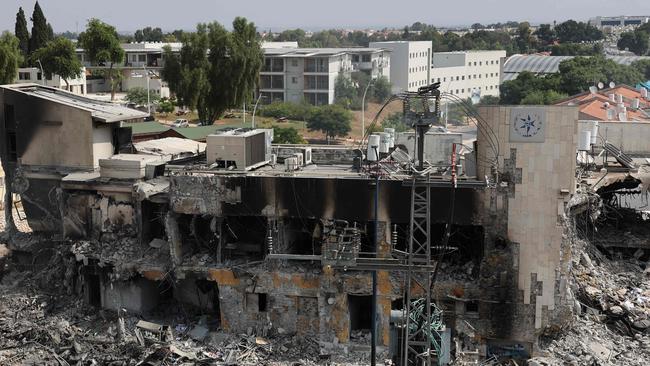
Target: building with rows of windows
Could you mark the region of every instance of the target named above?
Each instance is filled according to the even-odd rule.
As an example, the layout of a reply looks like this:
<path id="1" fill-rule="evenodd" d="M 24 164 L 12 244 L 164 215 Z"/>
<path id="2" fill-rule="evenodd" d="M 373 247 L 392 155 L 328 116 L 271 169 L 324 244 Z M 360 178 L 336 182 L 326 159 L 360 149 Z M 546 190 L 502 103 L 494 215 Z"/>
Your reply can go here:
<path id="1" fill-rule="evenodd" d="M 503 64 L 506 57 L 506 51 L 480 51 L 437 52 L 433 54 L 430 78 L 430 83 L 441 82 L 441 91 L 456 95 L 462 99 L 470 98 L 474 95 L 481 97 L 488 96 L 498 96 Z"/>
<path id="2" fill-rule="evenodd" d="M 375 48 L 270 48 L 264 47 L 264 63 L 260 73 L 259 92 L 263 99 L 263 103 L 278 101 L 294 102 L 298 103 L 305 101 L 313 105 L 333 104 L 336 78 L 340 76 L 349 78 L 353 72 L 364 72 L 374 79 L 383 76 L 390 80 L 390 53 L 387 49 Z"/>

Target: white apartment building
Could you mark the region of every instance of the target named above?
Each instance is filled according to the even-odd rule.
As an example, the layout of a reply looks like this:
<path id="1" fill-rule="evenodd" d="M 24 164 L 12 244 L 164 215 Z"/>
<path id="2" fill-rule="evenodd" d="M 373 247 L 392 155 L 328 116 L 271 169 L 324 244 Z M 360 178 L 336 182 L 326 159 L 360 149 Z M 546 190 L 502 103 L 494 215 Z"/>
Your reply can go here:
<path id="1" fill-rule="evenodd" d="M 75 94 L 82 95 L 86 95 L 87 90 L 86 85 L 86 69 L 82 67 L 80 77 L 65 80 L 58 75 L 53 75 L 49 78 L 43 76 L 39 68 L 31 67 L 29 68 L 19 68 L 16 80 L 16 84 L 29 83 L 34 83 L 70 91 Z"/>
<path id="2" fill-rule="evenodd" d="M 388 41 L 384 42 L 371 42 L 368 47 L 389 49 L 391 53 L 390 79 L 393 86 L 393 93 L 397 93 L 405 91 L 416 91 L 420 87 L 429 84 L 431 67 L 432 45 L 430 41 Z"/>
<path id="3" fill-rule="evenodd" d="M 147 88 L 147 80 L 146 75 L 149 74 L 149 88 L 152 93 L 158 94 L 162 97 L 169 97 L 169 89 L 160 77 L 160 70 L 164 67 L 163 48 L 167 46 L 171 47 L 172 51 L 179 53 L 183 43 L 144 42 L 142 43 L 126 43 L 121 45 L 125 52 L 125 57 L 123 63 L 113 66 L 121 71 L 122 77 L 118 91 L 127 91 L 134 87 L 140 87 Z M 102 78 L 96 78 L 90 77 L 87 81 L 86 91 L 90 93 L 105 92 L 110 92 L 110 83 Z M 83 49 L 76 49 L 77 56 L 83 65 L 89 70 L 98 70 L 106 68 L 108 65 L 92 65 L 86 55 Z"/>
<path id="4" fill-rule="evenodd" d="M 464 98 L 471 98 L 473 94 L 480 97 L 487 96 L 499 96 L 499 88 L 502 69 L 506 56 L 506 51 L 478 51 L 439 52 L 433 53 L 430 77 L 430 83 L 440 82 L 440 90 Z"/>
<path id="5" fill-rule="evenodd" d="M 260 74 L 259 93 L 265 98 L 263 103 L 269 103 L 275 101 L 282 101 L 299 103 L 305 101 L 314 105 L 332 104 L 335 98 L 334 91 L 336 79 L 340 74 L 349 78 L 354 71 L 365 72 L 373 78 L 381 76 L 390 77 L 390 65 L 389 52 L 383 49 L 355 48 L 279 48 L 275 49 L 265 48 L 264 53 L 264 62 Z"/>

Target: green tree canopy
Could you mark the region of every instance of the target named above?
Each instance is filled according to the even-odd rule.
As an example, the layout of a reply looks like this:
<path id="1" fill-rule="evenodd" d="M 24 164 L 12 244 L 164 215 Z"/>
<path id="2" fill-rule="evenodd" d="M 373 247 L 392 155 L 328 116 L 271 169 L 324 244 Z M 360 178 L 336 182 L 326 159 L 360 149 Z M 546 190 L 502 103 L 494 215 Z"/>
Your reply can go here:
<path id="1" fill-rule="evenodd" d="M 250 100 L 258 80 L 263 58 L 254 23 L 248 22 L 245 18 L 237 17 L 233 22 L 233 30 L 229 33 L 220 23 L 198 24 L 196 32 L 183 35 L 183 45 L 179 57 L 173 55 L 168 48 L 165 52 L 165 66 L 163 70 L 163 76 L 167 81 L 172 92 L 176 95 L 179 104 L 197 110 L 202 123 L 210 124 L 228 109 L 241 105 Z"/>
<path id="2" fill-rule="evenodd" d="M 0 85 L 13 83 L 16 77 L 18 68 L 22 61 L 21 51 L 19 47 L 19 41 L 15 36 L 5 31 L 0 37 Z"/>
<path id="3" fill-rule="evenodd" d="M 75 48 L 71 41 L 63 37 L 59 37 L 52 41 L 48 42 L 45 47 L 41 48 L 32 55 L 33 60 L 40 60 L 46 77 L 50 78 L 54 75 L 59 75 L 64 81 L 69 90 L 69 84 L 68 79 L 80 77 L 82 65 L 76 55 Z"/>
<path id="4" fill-rule="evenodd" d="M 541 24 L 535 32 L 534 34 L 545 46 L 554 42 L 556 38 L 556 34 L 554 30 L 551 28 L 550 24 Z"/>
<path id="5" fill-rule="evenodd" d="M 644 82 L 645 81 L 650 80 L 650 60 L 640 60 L 631 64 L 631 68 L 632 67 L 643 75 Z"/>
<path id="6" fill-rule="evenodd" d="M 642 56 L 647 54 L 650 46 L 650 37 L 649 33 L 643 30 L 638 29 L 628 32 L 624 32 L 619 39 L 617 43 L 617 47 L 621 50 L 628 50 L 638 55 Z"/>
<path id="7" fill-rule="evenodd" d="M 392 85 L 388 79 L 383 76 L 379 76 L 381 77 L 376 78 L 372 87 L 373 89 L 373 100 L 378 103 L 382 103 L 389 99 L 392 94 Z"/>
<path id="8" fill-rule="evenodd" d="M 16 14 L 15 31 L 15 35 L 19 41 L 19 46 L 23 59 L 27 59 L 29 52 L 29 46 L 30 36 L 27 25 L 25 14 L 21 6 Z"/>
<path id="9" fill-rule="evenodd" d="M 355 103 L 358 103 L 358 91 L 359 87 L 355 86 L 351 78 L 344 74 L 345 73 L 340 72 L 336 78 L 334 88 L 334 102 L 339 105 L 347 109 L 352 108 Z M 365 85 L 362 87 L 365 88 Z"/>
<path id="10" fill-rule="evenodd" d="M 574 43 L 589 42 L 600 40 L 604 38 L 602 31 L 587 23 L 581 22 L 577 22 L 574 20 L 569 20 L 555 26 L 555 32 L 559 41 L 562 43 L 566 43 L 570 42 Z"/>
<path id="11" fill-rule="evenodd" d="M 284 144 L 303 144 L 305 141 L 296 128 L 292 127 L 280 128 L 282 127 L 273 128 L 274 132 L 274 136 L 273 143 Z"/>
<path id="12" fill-rule="evenodd" d="M 396 132 L 404 132 L 410 130 L 410 126 L 405 124 L 403 118 L 403 114 L 400 112 L 396 112 L 389 115 L 382 121 L 381 125 L 385 128 L 394 128 Z"/>
<path id="13" fill-rule="evenodd" d="M 159 27 L 153 28 L 149 26 L 142 29 L 137 30 L 134 34 L 134 38 L 136 42 L 162 42 L 164 37 L 163 31 Z"/>
<path id="14" fill-rule="evenodd" d="M 32 29 L 29 48 L 31 54 L 32 53 L 46 45 L 48 41 L 52 40 L 53 34 L 51 27 L 48 23 L 38 2 L 36 1 L 32 15 L 31 19 L 32 23 Z"/>
<path id="15" fill-rule="evenodd" d="M 142 87 L 135 87 L 128 90 L 125 98 L 128 102 L 133 103 L 140 106 L 147 105 L 148 98 L 148 94 L 146 89 Z M 160 96 L 158 94 L 149 92 L 149 100 L 152 104 L 156 103 L 160 100 Z"/>
<path id="16" fill-rule="evenodd" d="M 310 131 L 320 131 L 324 133 L 328 143 L 329 143 L 332 138 L 339 136 L 346 136 L 351 130 L 352 113 L 339 105 L 333 104 L 335 105 L 326 105 L 315 108 L 307 120 L 307 126 Z"/>
<path id="17" fill-rule="evenodd" d="M 105 73 L 111 84 L 111 100 L 114 100 L 116 88 L 119 81 L 118 71 L 114 68 L 115 64 L 122 63 L 125 54 L 120 44 L 119 37 L 114 27 L 97 19 L 92 19 L 88 22 L 86 30 L 79 35 L 79 44 L 85 51 L 86 55 L 93 64 L 103 65 L 108 64 L 109 66 Z"/>

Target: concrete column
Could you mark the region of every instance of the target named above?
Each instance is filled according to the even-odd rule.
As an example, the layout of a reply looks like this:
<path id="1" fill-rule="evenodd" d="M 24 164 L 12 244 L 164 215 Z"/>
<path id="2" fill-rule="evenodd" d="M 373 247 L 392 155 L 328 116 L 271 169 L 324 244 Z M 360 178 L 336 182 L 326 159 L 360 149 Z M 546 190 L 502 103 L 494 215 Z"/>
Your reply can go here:
<path id="1" fill-rule="evenodd" d="M 168 242 L 169 242 L 171 258 L 174 265 L 180 265 L 182 261 L 182 241 L 178 225 L 177 216 L 174 212 L 168 211 L 165 218 L 165 226 L 168 237 Z"/>

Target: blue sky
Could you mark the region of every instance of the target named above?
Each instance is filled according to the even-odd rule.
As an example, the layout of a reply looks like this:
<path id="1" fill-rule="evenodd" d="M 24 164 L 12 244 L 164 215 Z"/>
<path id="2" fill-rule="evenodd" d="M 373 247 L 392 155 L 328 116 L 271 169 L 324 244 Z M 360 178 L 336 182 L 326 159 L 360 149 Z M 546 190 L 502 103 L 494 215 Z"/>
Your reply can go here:
<path id="1" fill-rule="evenodd" d="M 196 23 L 215 20 L 228 26 L 235 16 L 244 16 L 253 21 L 262 29 L 282 29 L 300 27 L 308 29 L 317 29 L 334 27 L 353 28 L 392 26 L 401 26 L 419 21 L 440 26 L 459 25 L 470 25 L 475 22 L 488 23 L 511 20 L 528 20 L 534 23 L 558 21 L 569 19 L 585 20 L 596 15 L 650 15 L 650 1 L 646 0 L 458 0 L 451 1 L 427 0 L 390 1 L 386 0 L 268 0 L 262 1 L 248 0 L 75 0 L 41 0 L 40 3 L 48 20 L 56 32 L 82 30 L 89 18 L 96 17 L 115 26 L 120 31 L 129 32 L 147 25 L 160 26 L 163 30 L 184 29 L 193 29 Z M 0 15 L 0 30 L 13 30 L 17 9 L 21 5 L 29 18 L 33 10 L 34 0 L 2 0 Z"/>

